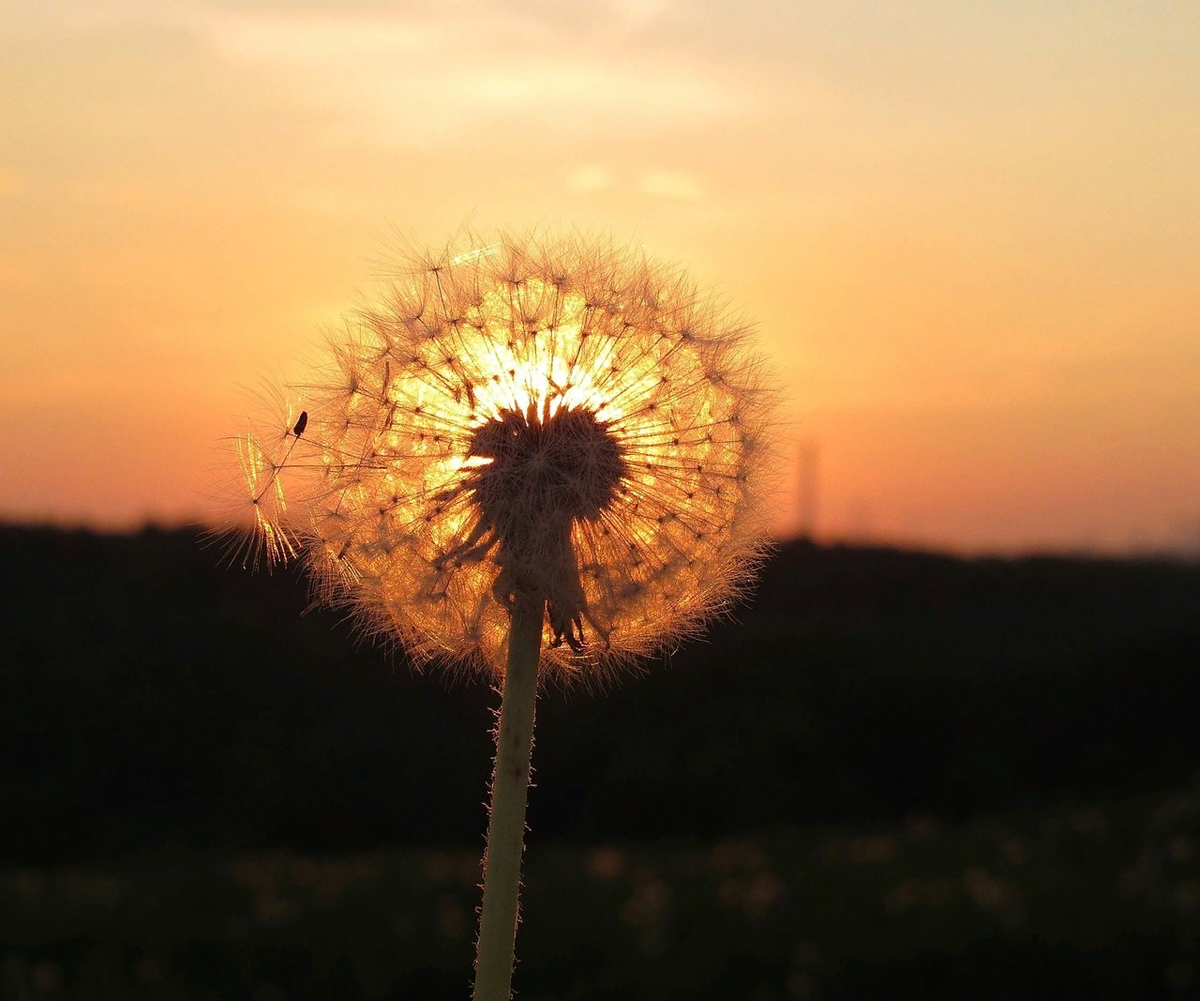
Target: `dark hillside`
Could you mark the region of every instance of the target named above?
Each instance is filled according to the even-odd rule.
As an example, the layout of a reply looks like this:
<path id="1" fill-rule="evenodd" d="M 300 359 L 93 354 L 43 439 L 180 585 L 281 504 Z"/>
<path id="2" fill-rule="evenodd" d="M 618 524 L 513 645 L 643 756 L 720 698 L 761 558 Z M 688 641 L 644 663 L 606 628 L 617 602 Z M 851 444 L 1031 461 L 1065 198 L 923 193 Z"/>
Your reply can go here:
<path id="1" fill-rule="evenodd" d="M 756 598 L 738 617 L 605 695 L 552 692 L 541 702 L 530 822 L 540 839 L 733 833 L 792 823 L 883 820 L 924 812 L 951 817 L 1054 799 L 1132 794 L 1186 782 L 1200 766 L 1200 568 L 1183 564 L 1060 559 L 967 560 L 881 549 L 824 548 L 798 543 L 782 547 L 766 569 Z M 491 691 L 484 685 L 415 675 L 401 657 L 359 645 L 335 612 L 303 614 L 307 590 L 290 572 L 270 577 L 220 569 L 192 530 L 113 536 L 12 527 L 0 529 L 0 635 L 4 697 L 0 702 L 0 862 L 82 859 L 188 851 L 355 850 L 390 844 L 479 843 L 490 754 Z"/>

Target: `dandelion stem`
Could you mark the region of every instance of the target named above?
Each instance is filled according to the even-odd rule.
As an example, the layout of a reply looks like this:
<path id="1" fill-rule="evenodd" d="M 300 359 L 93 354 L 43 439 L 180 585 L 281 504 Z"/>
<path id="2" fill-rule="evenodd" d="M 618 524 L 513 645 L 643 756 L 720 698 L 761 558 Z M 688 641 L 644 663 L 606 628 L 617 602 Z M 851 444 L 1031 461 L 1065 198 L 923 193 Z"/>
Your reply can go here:
<path id="1" fill-rule="evenodd" d="M 474 1001 L 509 1001 L 518 914 L 518 899 L 535 714 L 537 674 L 543 628 L 544 600 L 517 591 L 511 616 L 508 654 L 497 737 L 497 749 L 491 791 L 492 798 L 485 859 L 484 888 L 477 953 Z"/>

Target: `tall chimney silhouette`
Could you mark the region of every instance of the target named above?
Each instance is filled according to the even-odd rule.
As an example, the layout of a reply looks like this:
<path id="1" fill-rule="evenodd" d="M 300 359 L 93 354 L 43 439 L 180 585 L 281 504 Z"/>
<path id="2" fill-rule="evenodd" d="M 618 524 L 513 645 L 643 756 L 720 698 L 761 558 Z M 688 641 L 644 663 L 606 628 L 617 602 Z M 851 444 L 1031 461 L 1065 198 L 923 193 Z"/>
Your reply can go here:
<path id="1" fill-rule="evenodd" d="M 802 538 L 812 539 L 815 533 L 817 513 L 818 485 L 818 447 L 815 439 L 803 439 L 800 445 L 799 464 L 799 533 Z"/>

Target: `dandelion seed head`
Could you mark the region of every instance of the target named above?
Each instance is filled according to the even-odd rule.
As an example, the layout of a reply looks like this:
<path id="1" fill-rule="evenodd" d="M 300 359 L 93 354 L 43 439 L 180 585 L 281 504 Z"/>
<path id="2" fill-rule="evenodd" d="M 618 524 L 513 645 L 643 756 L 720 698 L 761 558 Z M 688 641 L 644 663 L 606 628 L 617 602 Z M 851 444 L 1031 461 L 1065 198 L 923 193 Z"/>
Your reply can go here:
<path id="1" fill-rule="evenodd" d="M 746 586 L 763 548 L 763 487 L 769 402 L 758 361 L 745 344 L 747 327 L 679 271 L 600 240 L 499 237 L 414 257 L 395 277 L 380 305 L 361 309 L 330 342 L 328 367 L 311 384 L 292 388 L 296 410 L 282 437 L 247 436 L 239 454 L 247 491 L 272 500 L 257 533 L 272 561 L 287 559 L 302 548 L 323 599 L 350 605 L 367 631 L 400 640 L 417 658 L 465 662 L 501 674 L 511 607 L 519 591 L 544 599 L 546 614 L 541 671 L 589 680 L 694 633 Z"/>

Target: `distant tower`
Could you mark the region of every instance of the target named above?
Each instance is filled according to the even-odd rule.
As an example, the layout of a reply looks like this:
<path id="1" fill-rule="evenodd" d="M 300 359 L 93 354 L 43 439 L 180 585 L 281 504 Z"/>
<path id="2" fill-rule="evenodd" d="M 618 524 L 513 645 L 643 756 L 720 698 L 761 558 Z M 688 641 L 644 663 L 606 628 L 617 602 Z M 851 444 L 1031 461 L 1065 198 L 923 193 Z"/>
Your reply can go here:
<path id="1" fill-rule="evenodd" d="M 799 533 L 801 538 L 812 539 L 815 532 L 817 513 L 818 483 L 818 449 L 816 441 L 812 439 L 805 439 L 800 443 L 799 466 Z"/>

